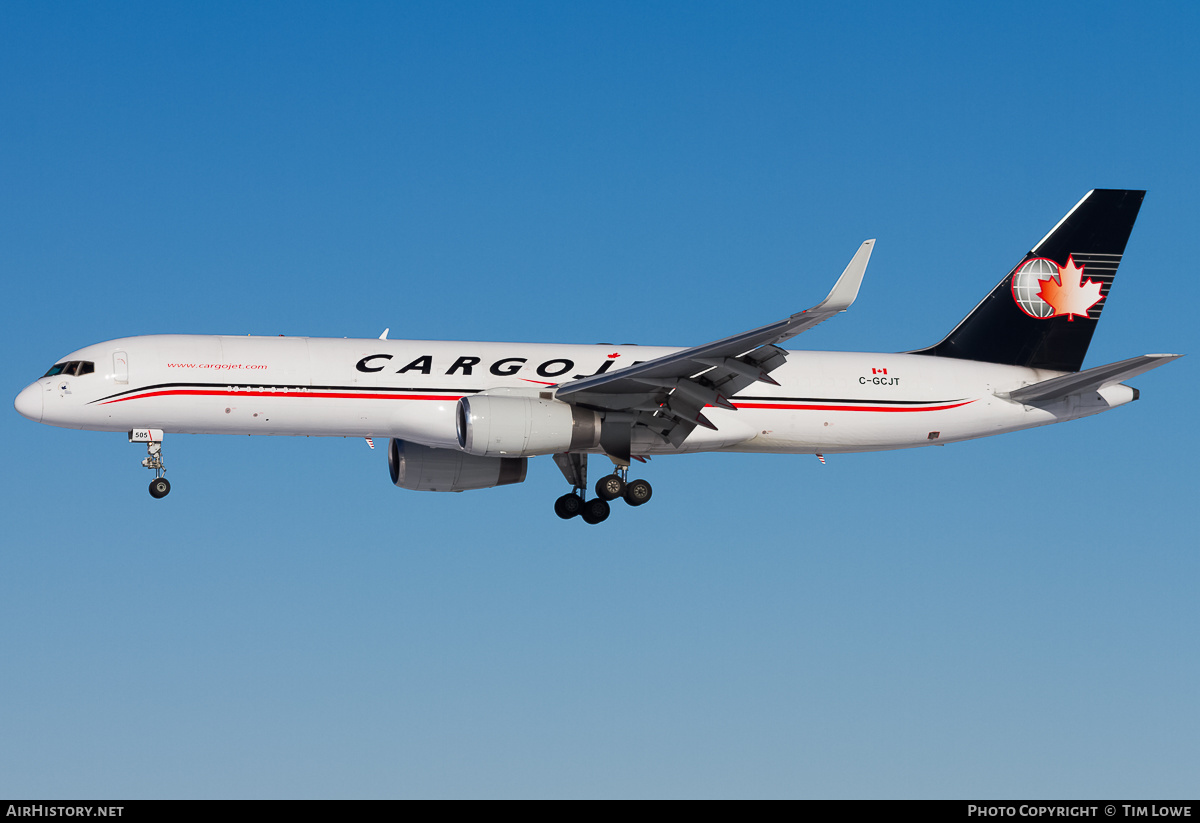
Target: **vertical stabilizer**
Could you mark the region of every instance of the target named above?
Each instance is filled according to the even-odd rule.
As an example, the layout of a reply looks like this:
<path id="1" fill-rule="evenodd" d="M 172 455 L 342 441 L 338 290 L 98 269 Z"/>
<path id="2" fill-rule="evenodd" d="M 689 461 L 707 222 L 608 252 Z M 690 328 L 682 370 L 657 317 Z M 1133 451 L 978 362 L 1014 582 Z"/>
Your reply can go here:
<path id="1" fill-rule="evenodd" d="M 939 344 L 913 353 L 1072 372 L 1080 370 L 1143 199 L 1145 191 L 1096 189 L 1088 193 L 1024 258 L 963 321 Z"/>

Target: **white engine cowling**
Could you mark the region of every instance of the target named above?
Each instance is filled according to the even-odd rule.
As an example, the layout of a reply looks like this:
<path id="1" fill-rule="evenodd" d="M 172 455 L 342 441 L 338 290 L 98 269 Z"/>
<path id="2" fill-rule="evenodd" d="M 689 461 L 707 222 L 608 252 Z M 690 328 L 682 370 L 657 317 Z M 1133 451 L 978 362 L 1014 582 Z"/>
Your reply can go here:
<path id="1" fill-rule="evenodd" d="M 389 445 L 388 459 L 391 478 L 395 485 L 409 490 L 450 491 L 456 492 L 519 483 L 525 481 L 528 461 L 522 457 L 481 457 L 447 449 L 437 449 L 392 438 Z"/>
<path id="2" fill-rule="evenodd" d="M 594 448 L 599 445 L 601 421 L 598 413 L 559 401 L 527 396 L 495 395 L 480 394 L 458 400 L 457 429 L 459 445 L 469 454 L 492 457 L 525 457 Z"/>

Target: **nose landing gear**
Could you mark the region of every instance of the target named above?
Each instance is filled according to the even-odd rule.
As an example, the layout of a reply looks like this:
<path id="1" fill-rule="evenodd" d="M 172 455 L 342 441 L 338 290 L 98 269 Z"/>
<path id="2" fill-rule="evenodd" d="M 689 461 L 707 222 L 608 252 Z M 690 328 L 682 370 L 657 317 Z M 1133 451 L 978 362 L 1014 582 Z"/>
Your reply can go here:
<path id="1" fill-rule="evenodd" d="M 149 492 L 152 497 L 159 499 L 166 496 L 170 490 L 170 482 L 164 477 L 160 477 L 151 481 L 149 488 Z"/>
<path id="2" fill-rule="evenodd" d="M 164 477 L 165 471 L 165 465 L 162 458 L 161 449 L 161 442 L 149 441 L 147 445 L 148 456 L 142 462 L 142 466 L 155 471 L 156 477 L 149 485 L 149 494 L 156 499 L 160 499 L 166 496 L 170 490 L 170 482 Z"/>
<path id="3" fill-rule="evenodd" d="M 169 481 L 164 477 L 165 471 L 165 465 L 162 458 L 162 446 L 163 434 L 162 430 L 152 429 L 140 429 L 129 432 L 129 442 L 147 443 L 147 456 L 142 462 L 142 466 L 155 472 L 155 478 L 149 485 L 149 494 L 156 499 L 161 499 L 169 493 L 171 487 Z"/>

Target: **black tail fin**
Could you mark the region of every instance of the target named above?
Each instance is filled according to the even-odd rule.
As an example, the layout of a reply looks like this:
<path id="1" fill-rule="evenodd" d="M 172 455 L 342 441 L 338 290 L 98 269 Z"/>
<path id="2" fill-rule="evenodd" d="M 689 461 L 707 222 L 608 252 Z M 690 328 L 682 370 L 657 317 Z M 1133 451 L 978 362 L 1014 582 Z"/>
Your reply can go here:
<path id="1" fill-rule="evenodd" d="M 913 353 L 1064 371 L 1079 371 L 1144 197 L 1145 191 L 1096 189 L 1087 194 L 941 343 Z"/>

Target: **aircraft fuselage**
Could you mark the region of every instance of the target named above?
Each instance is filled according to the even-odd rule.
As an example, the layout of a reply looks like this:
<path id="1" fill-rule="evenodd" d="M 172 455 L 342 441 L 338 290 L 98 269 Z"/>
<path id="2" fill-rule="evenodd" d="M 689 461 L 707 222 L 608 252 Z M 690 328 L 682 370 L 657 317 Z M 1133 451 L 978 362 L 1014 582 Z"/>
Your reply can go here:
<path id="1" fill-rule="evenodd" d="M 191 335 L 152 335 L 114 340 L 80 349 L 62 360 L 95 363 L 92 374 L 44 376 L 21 392 L 16 405 L 26 416 L 51 425 L 87 430 L 127 432 L 140 427 L 155 427 L 167 433 L 392 437 L 437 448 L 458 449 L 454 410 L 460 398 L 503 387 L 540 396 L 559 383 L 620 369 L 679 351 L 666 347 Z M 736 410 L 708 407 L 704 411 L 717 430 L 698 428 L 677 448 L 648 433 L 632 446 L 636 454 L 718 451 L 793 453 L 830 453 L 901 449 L 970 439 L 1084 417 L 1134 400 L 1135 392 L 1123 384 L 1033 407 L 997 396 L 1057 376 L 1061 372 L 910 354 L 789 351 L 786 362 L 771 374 L 780 386 L 756 383 L 729 399 Z"/>

